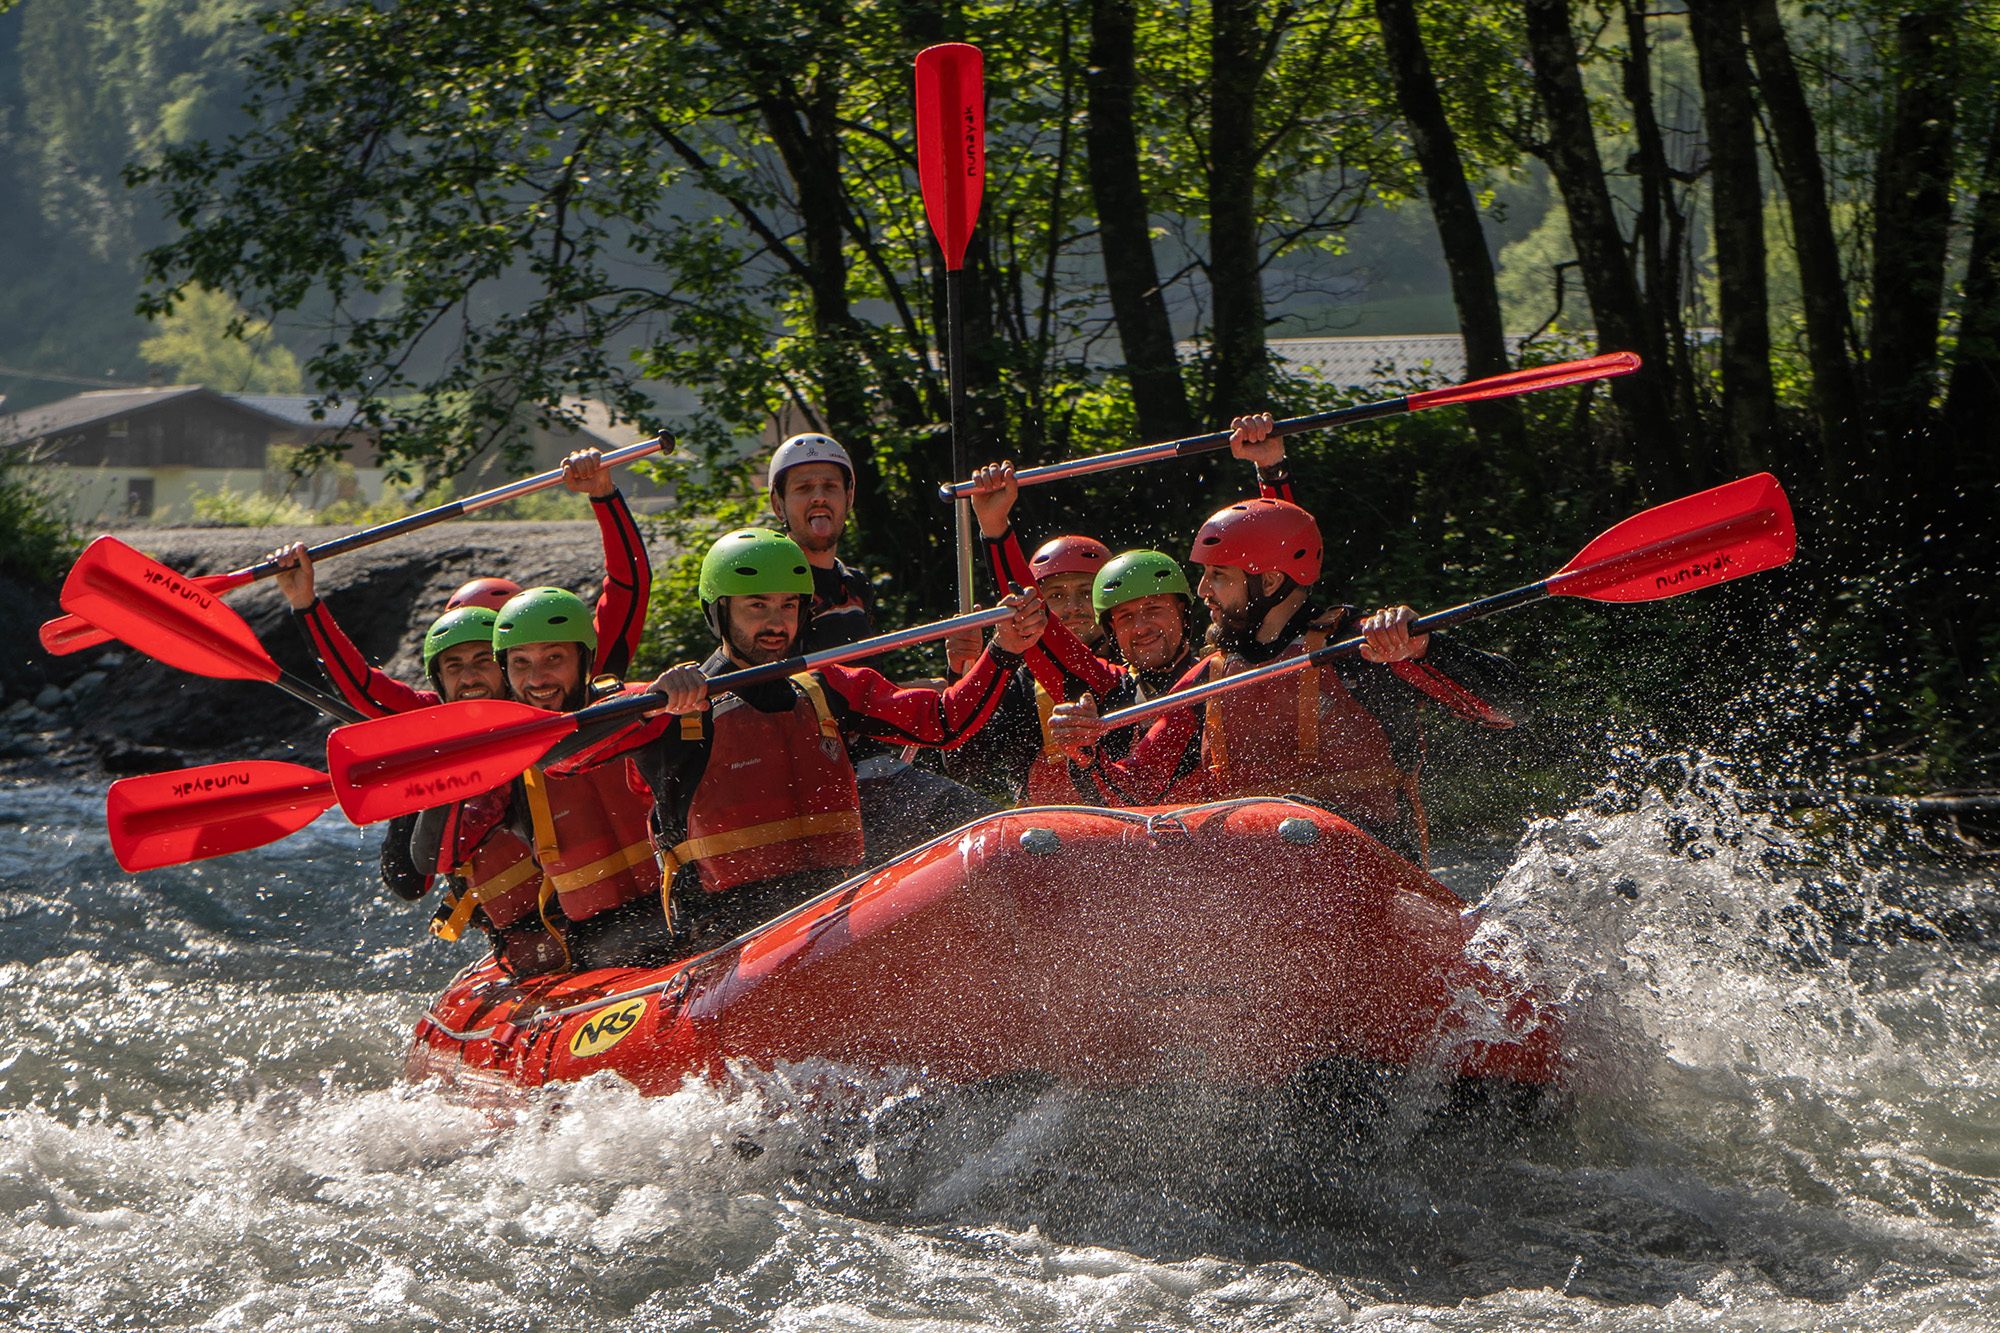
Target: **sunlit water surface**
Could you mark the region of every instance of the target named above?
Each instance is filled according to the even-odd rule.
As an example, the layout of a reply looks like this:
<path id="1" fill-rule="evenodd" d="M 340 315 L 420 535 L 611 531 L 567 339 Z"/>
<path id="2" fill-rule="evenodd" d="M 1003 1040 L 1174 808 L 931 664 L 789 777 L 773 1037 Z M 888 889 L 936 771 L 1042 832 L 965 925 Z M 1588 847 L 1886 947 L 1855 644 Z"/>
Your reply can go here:
<path id="1" fill-rule="evenodd" d="M 1231 1096 L 1180 1089 L 1114 1096 L 1025 1083 L 953 1093 L 880 1072 L 793 1067 L 645 1100 L 610 1076 L 483 1109 L 399 1078 L 409 1026 L 467 955 L 427 937 L 417 911 L 372 889 L 372 840 L 332 818 L 266 851 L 133 878 L 117 869 L 102 832 L 101 792 L 40 786 L 1 790 L 0 1010 L 0 1327 L 274 1329 L 1312 1329 L 1967 1329 L 2000 1327 L 2000 1035 L 1990 879 L 1977 866 L 1854 853 L 1742 812 L 1721 780 L 1698 775 L 1665 795 L 1643 784 L 1528 830 L 1517 847 L 1459 852 L 1444 877 L 1489 902 L 1482 950 L 1564 997 L 1574 1066 L 1569 1094 L 1534 1107 L 1463 1103 L 1422 1073 L 1389 1082 L 1353 1073 L 1279 1095 Z"/>

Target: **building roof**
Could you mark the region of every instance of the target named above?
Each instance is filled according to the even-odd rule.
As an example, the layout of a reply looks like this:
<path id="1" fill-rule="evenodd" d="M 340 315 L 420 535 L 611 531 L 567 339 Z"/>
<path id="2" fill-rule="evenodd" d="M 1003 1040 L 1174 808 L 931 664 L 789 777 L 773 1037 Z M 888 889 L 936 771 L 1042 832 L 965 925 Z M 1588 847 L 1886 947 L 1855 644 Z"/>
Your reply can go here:
<path id="1" fill-rule="evenodd" d="M 173 399 L 206 392 L 200 385 L 169 386 L 89 391 L 20 412 L 0 416 L 0 442 L 11 443 L 62 433 L 150 408 Z"/>
<path id="2" fill-rule="evenodd" d="M 1295 366 L 1313 369 L 1329 384 L 1345 387 L 1362 387 L 1388 380 L 1406 380 L 1422 377 L 1450 383 L 1466 379 L 1466 359 L 1461 337 L 1456 334 L 1274 338 L 1267 344 L 1272 355 Z M 1525 339 L 1521 334 L 1507 337 L 1509 353 L 1516 352 Z"/>
<path id="3" fill-rule="evenodd" d="M 355 403 L 321 407 L 322 416 L 314 416 L 315 395 L 288 395 L 223 394 L 230 400 L 296 427 L 325 430 L 342 429 L 354 425 L 360 409 Z"/>
<path id="4" fill-rule="evenodd" d="M 267 395 L 222 393 L 200 385 L 180 385 L 88 391 L 17 413 L 0 415 L 0 445 L 48 438 L 158 407 L 165 402 L 206 394 L 290 427 L 312 430 L 333 430 L 353 425 L 358 411 L 352 404 L 328 409 L 323 420 L 312 417 L 312 395 Z"/>

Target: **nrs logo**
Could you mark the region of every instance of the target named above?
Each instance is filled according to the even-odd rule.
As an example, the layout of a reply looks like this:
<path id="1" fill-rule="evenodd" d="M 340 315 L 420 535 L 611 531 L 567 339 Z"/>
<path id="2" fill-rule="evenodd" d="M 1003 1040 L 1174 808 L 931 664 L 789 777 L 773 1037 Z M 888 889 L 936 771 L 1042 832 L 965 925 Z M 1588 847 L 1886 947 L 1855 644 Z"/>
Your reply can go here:
<path id="1" fill-rule="evenodd" d="M 637 1025 L 647 1008 L 647 998 L 639 997 L 616 1006 L 600 1010 L 589 1016 L 574 1033 L 569 1044 L 570 1055 L 579 1058 L 588 1058 L 602 1054 L 613 1047 Z"/>

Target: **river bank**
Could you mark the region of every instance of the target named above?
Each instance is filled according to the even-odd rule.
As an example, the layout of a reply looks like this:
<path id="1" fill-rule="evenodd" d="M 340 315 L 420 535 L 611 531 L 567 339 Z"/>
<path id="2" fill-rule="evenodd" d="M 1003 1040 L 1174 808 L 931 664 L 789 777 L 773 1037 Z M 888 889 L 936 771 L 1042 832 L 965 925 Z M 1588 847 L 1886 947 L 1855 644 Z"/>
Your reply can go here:
<path id="1" fill-rule="evenodd" d="M 14 582 L 0 585 L 0 779 L 34 782 L 61 776 L 117 776 L 232 758 L 270 758 L 320 764 L 329 721 L 273 688 L 243 682 L 210 680 L 174 670 L 115 643 L 61 658 L 46 654 L 35 635 L 40 622 L 60 613 L 55 590 Z M 503 574 L 525 584 L 562 586 L 594 599 L 604 572 L 594 521 L 462 522 L 444 524 L 321 564 L 318 588 L 358 646 L 393 675 L 412 682 L 421 678 L 418 633 L 458 585 L 477 576 Z M 324 542 L 350 530 L 317 526 L 303 529 L 147 528 L 115 534 L 176 570 L 196 576 L 241 568 L 286 541 Z M 315 682 L 323 679 L 274 584 L 263 582 L 230 594 L 228 603 L 245 618 L 283 669 Z"/>

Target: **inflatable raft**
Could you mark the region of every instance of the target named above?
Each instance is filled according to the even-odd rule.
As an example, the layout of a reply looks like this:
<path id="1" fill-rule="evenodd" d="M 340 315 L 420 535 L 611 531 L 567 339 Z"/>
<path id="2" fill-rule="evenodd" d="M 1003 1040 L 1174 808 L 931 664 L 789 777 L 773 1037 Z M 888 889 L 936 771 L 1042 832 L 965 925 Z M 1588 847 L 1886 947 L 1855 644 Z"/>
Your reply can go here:
<path id="1" fill-rule="evenodd" d="M 614 1070 L 646 1093 L 672 1092 L 689 1076 L 720 1077 L 731 1061 L 763 1065 L 816 1058 L 958 1082 L 1032 1072 L 1095 1087 L 1190 1081 L 1242 1086 L 1276 1085 L 1326 1060 L 1432 1065 L 1451 1075 L 1545 1084 L 1559 1073 L 1560 1015 L 1527 985 L 1472 956 L 1476 918 L 1451 891 L 1325 809 L 1300 800 L 1258 798 L 1148 811 L 1036 806 L 989 816 L 858 876 L 725 946 L 663 968 L 601 970 L 514 982 L 489 962 L 463 972 L 418 1024 L 407 1066 L 411 1077 L 532 1086 Z"/>

